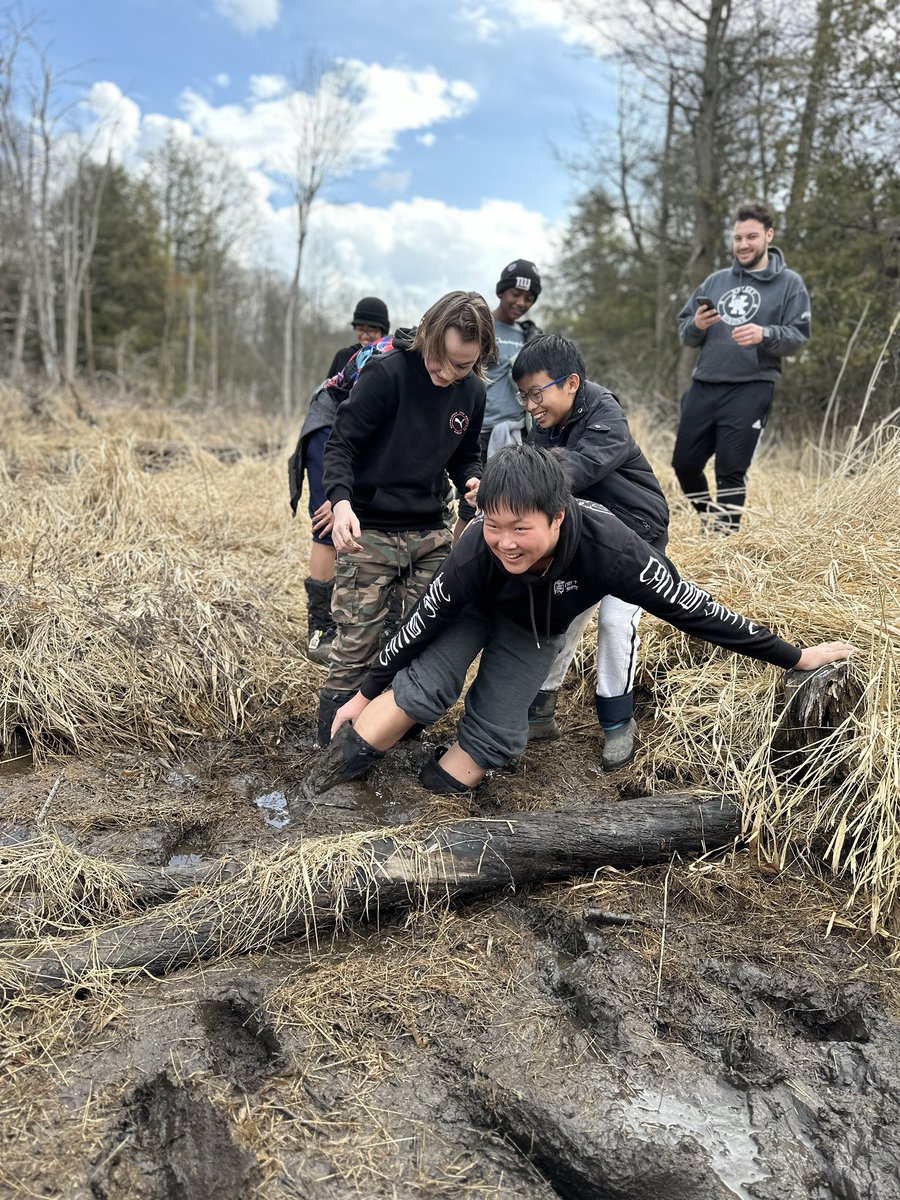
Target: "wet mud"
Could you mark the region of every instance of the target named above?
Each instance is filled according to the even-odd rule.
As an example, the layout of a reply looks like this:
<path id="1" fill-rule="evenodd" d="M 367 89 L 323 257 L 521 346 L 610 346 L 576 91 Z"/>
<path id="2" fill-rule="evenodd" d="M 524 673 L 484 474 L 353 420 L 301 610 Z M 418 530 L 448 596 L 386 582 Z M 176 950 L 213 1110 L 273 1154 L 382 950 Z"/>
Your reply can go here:
<path id="1" fill-rule="evenodd" d="M 450 910 L 439 907 L 344 931 L 316 947 L 296 944 L 93 992 L 13 1003 L 6 1012 L 0 1194 L 122 1200 L 266 1198 L 496 1197 L 508 1200 L 896 1200 L 900 1193 L 900 1027 L 897 980 L 876 946 L 836 924 L 826 938 L 827 886 L 792 874 L 764 875 L 740 852 L 701 862 L 599 874 Z M 415 781 L 420 748 L 411 743 L 388 756 L 368 781 L 337 789 L 319 804 L 302 800 L 302 783 L 314 754 L 309 730 L 302 728 L 254 751 L 209 746 L 180 762 L 149 757 L 66 760 L 3 775 L 2 835 L 7 846 L 46 831 L 85 853 L 123 864 L 197 866 L 318 836 L 518 808 L 534 810 L 586 801 L 610 806 L 637 789 L 633 775 L 603 776 L 591 730 L 531 750 L 474 798 L 433 798 Z"/>

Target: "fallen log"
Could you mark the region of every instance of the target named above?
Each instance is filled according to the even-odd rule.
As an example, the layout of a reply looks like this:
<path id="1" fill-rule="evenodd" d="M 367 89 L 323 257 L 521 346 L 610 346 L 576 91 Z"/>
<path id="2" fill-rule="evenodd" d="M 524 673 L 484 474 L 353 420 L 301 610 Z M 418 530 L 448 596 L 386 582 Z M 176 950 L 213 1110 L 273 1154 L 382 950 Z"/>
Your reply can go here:
<path id="1" fill-rule="evenodd" d="M 740 807 L 729 797 L 702 798 L 677 794 L 600 804 L 588 812 L 509 813 L 500 816 L 443 823 L 426 836 L 396 832 L 388 838 L 364 834 L 314 840 L 250 860 L 242 873 L 209 890 L 171 901 L 133 920 L 100 927 L 78 938 L 48 939 L 0 958 L 0 989 L 7 993 L 64 988 L 115 972 L 140 971 L 158 974 L 219 955 L 248 953 L 297 936 L 316 944 L 320 933 L 353 919 L 378 920 L 382 913 L 419 904 L 468 900 L 493 892 L 590 873 L 603 866 L 636 867 L 731 845 L 741 832 Z"/>

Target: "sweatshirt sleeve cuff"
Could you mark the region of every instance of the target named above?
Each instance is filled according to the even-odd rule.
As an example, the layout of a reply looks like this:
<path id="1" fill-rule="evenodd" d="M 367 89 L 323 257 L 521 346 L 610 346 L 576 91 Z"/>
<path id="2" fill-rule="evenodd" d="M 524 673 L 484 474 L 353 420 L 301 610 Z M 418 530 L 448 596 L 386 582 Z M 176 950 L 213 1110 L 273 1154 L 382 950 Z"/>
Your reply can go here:
<path id="1" fill-rule="evenodd" d="M 786 670 L 795 668 L 801 656 L 802 651 L 797 647 L 778 639 L 776 645 L 773 650 L 773 656 L 772 660 L 773 664 L 781 667 Z"/>
<path id="2" fill-rule="evenodd" d="M 327 493 L 328 498 L 331 502 L 333 506 L 343 500 L 351 502 L 352 498 L 352 494 L 350 490 L 342 485 L 338 484 L 333 486 Z"/>

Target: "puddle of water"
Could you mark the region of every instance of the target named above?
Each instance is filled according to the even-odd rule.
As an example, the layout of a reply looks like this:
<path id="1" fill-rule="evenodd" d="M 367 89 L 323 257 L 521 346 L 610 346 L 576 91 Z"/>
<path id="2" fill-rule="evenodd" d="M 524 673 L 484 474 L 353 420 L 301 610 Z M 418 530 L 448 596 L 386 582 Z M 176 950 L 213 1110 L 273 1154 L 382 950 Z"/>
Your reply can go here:
<path id="1" fill-rule="evenodd" d="M 203 860 L 201 856 L 192 853 L 186 854 L 173 854 L 168 860 L 167 867 L 179 867 L 200 865 Z"/>
<path id="2" fill-rule="evenodd" d="M 277 830 L 285 828 L 290 822 L 287 800 L 284 793 L 276 791 L 255 797 L 255 803 L 263 812 L 264 819 L 269 826 Z"/>
<path id="3" fill-rule="evenodd" d="M 626 1125 L 637 1133 L 659 1135 L 661 1130 L 673 1130 L 672 1135 L 665 1140 L 675 1146 L 683 1133 L 689 1133 L 708 1152 L 713 1171 L 730 1192 L 741 1200 L 753 1200 L 745 1185 L 763 1181 L 770 1175 L 758 1162 L 759 1148 L 753 1135 L 749 1110 L 745 1097 L 713 1087 L 711 1094 L 694 1100 L 641 1087 L 632 1097 L 622 1097 Z"/>
<path id="4" fill-rule="evenodd" d="M 164 778 L 166 783 L 179 790 L 184 790 L 196 785 L 199 781 L 197 776 L 193 774 L 181 772 L 173 768 L 168 770 Z"/>

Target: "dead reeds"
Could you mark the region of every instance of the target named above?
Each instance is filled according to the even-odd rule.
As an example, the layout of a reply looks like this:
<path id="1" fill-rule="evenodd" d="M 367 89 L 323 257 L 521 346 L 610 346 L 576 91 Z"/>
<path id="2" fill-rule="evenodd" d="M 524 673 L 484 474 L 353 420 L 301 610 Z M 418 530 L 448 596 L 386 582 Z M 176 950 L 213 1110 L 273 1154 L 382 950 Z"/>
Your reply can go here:
<path id="1" fill-rule="evenodd" d="M 278 433 L 254 419 L 210 428 L 174 412 L 98 407 L 88 413 L 56 399 L 34 415 L 14 392 L 2 393 L 6 436 L 0 458 L 0 681 L 0 739 L 17 725 L 27 731 L 39 758 L 54 750 L 180 746 L 202 738 L 252 737 L 312 708 L 322 674 L 301 656 L 305 523 L 289 520 L 284 464 L 295 432 L 279 441 Z M 671 555 L 685 575 L 798 644 L 845 637 L 861 647 L 853 668 L 861 698 L 836 732 L 788 770 L 770 748 L 780 709 L 779 672 L 690 640 L 649 617 L 644 620 L 639 687 L 646 699 L 635 787 L 646 790 L 706 784 L 741 796 L 759 854 L 780 865 L 794 856 L 847 882 L 849 912 L 865 913 L 871 928 L 892 935 L 900 887 L 900 760 L 896 734 L 900 516 L 900 437 L 884 427 L 825 463 L 815 450 L 766 449 L 752 469 L 749 512 L 738 534 L 722 541 L 701 536 L 666 467 L 670 437 L 637 431 L 674 502 Z M 566 696 L 577 720 L 588 725 L 592 647 L 585 640 L 581 676 Z"/>

